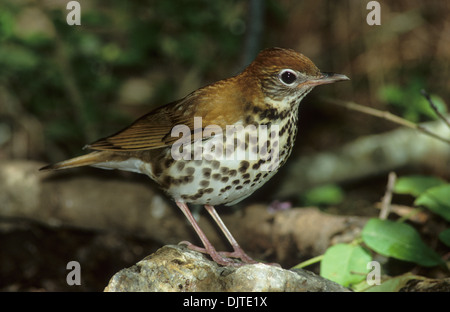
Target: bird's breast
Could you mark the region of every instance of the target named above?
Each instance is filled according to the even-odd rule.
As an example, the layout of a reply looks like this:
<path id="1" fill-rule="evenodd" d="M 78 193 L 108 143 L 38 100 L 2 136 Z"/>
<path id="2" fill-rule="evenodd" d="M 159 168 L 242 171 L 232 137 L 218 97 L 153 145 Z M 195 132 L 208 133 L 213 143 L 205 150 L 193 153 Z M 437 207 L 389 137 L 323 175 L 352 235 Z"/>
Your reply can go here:
<path id="1" fill-rule="evenodd" d="M 155 180 L 176 200 L 190 203 L 215 205 L 222 204 L 234 204 L 250 195 L 270 179 L 286 161 L 291 152 L 296 133 L 297 112 L 295 109 L 287 113 L 275 115 L 262 112 L 261 116 L 253 118 L 250 122 L 245 122 L 246 116 L 243 121 L 216 132 L 209 136 L 187 143 L 174 144 L 171 148 L 166 150 L 164 155 L 155 167 L 154 165 L 149 175 Z"/>

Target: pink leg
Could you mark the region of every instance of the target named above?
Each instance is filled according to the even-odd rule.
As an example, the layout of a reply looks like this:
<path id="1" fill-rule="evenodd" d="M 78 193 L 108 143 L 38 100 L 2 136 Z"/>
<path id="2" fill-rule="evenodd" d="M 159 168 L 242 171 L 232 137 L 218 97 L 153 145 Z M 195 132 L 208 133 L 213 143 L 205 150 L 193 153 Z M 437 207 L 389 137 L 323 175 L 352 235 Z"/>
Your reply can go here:
<path id="1" fill-rule="evenodd" d="M 200 247 L 194 245 L 188 242 L 181 242 L 187 244 L 188 248 L 194 250 L 203 252 L 211 256 L 211 257 L 216 263 L 227 266 L 231 265 L 236 266 L 242 265 L 234 262 L 232 260 L 222 256 L 216 250 L 207 238 L 206 236 L 199 226 L 195 219 L 192 215 L 186 203 L 176 201 L 176 205 L 180 208 L 191 224 L 204 245 L 204 249 Z"/>
<path id="2" fill-rule="evenodd" d="M 218 225 L 222 231 L 233 248 L 234 251 L 230 253 L 223 253 L 225 254 L 229 257 L 240 258 L 243 262 L 251 264 L 257 263 L 257 262 L 247 255 L 237 242 L 225 225 L 221 219 L 213 206 L 209 205 L 205 205 L 206 210 L 208 211 L 214 220 Z"/>
<path id="3" fill-rule="evenodd" d="M 220 255 L 225 257 L 240 258 L 244 263 L 236 263 L 232 265 L 244 265 L 245 263 L 249 264 L 259 263 L 254 260 L 246 254 L 236 241 L 223 222 L 217 213 L 214 207 L 210 205 L 205 205 L 205 207 L 210 214 L 221 229 L 232 246 L 234 250 L 233 252 L 229 252 L 221 251 L 218 252 Z M 188 242 L 181 242 L 186 244 L 190 249 L 198 251 L 204 253 L 208 254 L 208 251 L 204 248 L 199 247 L 192 244 Z M 269 265 L 281 267 L 278 263 L 265 263 Z"/>

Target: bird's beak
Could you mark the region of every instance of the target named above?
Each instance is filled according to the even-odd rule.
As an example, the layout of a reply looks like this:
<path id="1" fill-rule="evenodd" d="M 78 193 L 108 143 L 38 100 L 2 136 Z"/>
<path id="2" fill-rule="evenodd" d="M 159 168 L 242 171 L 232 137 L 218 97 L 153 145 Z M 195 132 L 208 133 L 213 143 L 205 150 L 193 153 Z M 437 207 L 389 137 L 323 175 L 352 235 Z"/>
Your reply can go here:
<path id="1" fill-rule="evenodd" d="M 351 80 L 347 77 L 348 76 L 342 74 L 328 73 L 325 72 L 320 74 L 322 75 L 318 78 L 307 81 L 307 84 L 314 86 L 333 83 L 339 81 Z"/>

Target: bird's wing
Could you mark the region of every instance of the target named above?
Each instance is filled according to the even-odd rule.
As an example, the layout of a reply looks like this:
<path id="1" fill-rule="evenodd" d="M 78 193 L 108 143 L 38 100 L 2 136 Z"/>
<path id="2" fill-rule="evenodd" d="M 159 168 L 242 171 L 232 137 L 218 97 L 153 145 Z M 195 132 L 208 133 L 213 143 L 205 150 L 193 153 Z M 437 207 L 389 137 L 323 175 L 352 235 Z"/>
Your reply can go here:
<path id="1" fill-rule="evenodd" d="M 184 125 L 189 127 L 191 134 L 194 128 L 193 118 L 189 115 L 190 104 L 190 99 L 186 98 L 163 106 L 141 117 L 128 127 L 117 133 L 97 141 L 85 147 L 92 150 L 127 151 L 135 151 L 153 149 L 169 146 L 179 140 L 181 135 L 177 132 L 174 134 L 179 136 L 172 137 L 172 129 L 178 125 Z M 192 141 L 192 134 L 187 139 Z"/>

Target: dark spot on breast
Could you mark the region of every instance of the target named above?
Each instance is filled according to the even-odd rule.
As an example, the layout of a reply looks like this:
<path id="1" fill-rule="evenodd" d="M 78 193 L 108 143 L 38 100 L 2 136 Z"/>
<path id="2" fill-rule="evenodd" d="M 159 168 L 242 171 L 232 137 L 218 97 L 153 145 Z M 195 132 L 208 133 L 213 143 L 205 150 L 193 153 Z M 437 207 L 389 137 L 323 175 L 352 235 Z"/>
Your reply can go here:
<path id="1" fill-rule="evenodd" d="M 165 176 L 162 180 L 161 185 L 164 187 L 169 187 L 172 182 L 173 178 L 172 180 L 172 177 L 168 176 Z"/>
<path id="2" fill-rule="evenodd" d="M 212 175 L 212 177 L 213 179 L 218 180 L 221 178 L 221 174 L 216 174 L 218 173 Z"/>
<path id="3" fill-rule="evenodd" d="M 256 114 L 257 114 L 263 110 L 257 106 L 253 106 L 253 113 Z"/>
<path id="4" fill-rule="evenodd" d="M 194 174 L 195 170 L 196 169 L 192 167 L 188 167 L 187 169 L 186 167 L 186 174 L 190 175 Z"/>
<path id="5" fill-rule="evenodd" d="M 280 115 L 277 109 L 275 108 L 268 108 L 270 109 L 265 109 L 260 115 L 261 120 L 266 118 L 270 120 L 272 120 L 280 118 Z"/>
<path id="6" fill-rule="evenodd" d="M 167 158 L 164 162 L 164 164 L 165 168 L 169 168 L 174 162 L 175 160 L 171 157 Z"/>
<path id="7" fill-rule="evenodd" d="M 185 162 L 178 162 L 177 165 L 177 169 L 180 171 L 182 171 L 185 166 Z"/>
<path id="8" fill-rule="evenodd" d="M 162 173 L 163 169 L 159 162 L 157 162 L 153 163 L 155 164 L 153 170 L 153 171 L 155 175 L 156 176 L 160 176 Z"/>
<path id="9" fill-rule="evenodd" d="M 209 168 L 203 168 L 202 173 L 203 171 L 203 176 L 206 178 L 210 178 L 211 174 L 211 169 Z"/>
<path id="10" fill-rule="evenodd" d="M 260 151 L 260 155 L 264 156 L 267 152 L 267 147 L 268 146 L 265 145 L 261 146 Z"/>
<path id="11" fill-rule="evenodd" d="M 242 173 L 246 172 L 249 167 L 249 165 L 250 165 L 248 161 L 244 160 L 240 162 L 239 172 L 240 171 Z"/>

